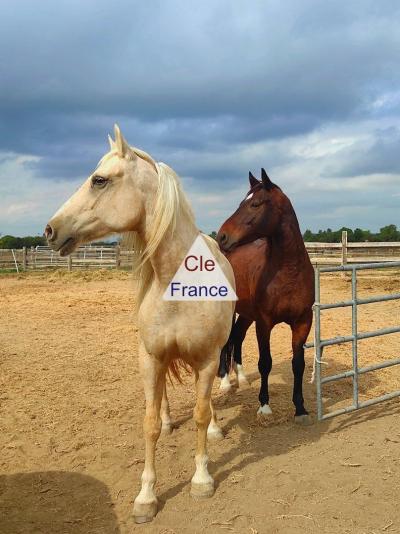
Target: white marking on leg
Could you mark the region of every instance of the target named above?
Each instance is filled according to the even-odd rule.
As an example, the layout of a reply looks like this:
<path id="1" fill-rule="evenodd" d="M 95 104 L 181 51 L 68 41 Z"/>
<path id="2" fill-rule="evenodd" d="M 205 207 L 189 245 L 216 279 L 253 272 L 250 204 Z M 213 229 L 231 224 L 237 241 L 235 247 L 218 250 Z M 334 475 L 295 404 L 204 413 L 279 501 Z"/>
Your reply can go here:
<path id="1" fill-rule="evenodd" d="M 267 415 L 271 415 L 272 413 L 272 411 L 269 405 L 267 404 L 264 405 L 259 407 L 258 411 L 257 412 L 258 415 L 263 415 L 263 416 Z"/>
<path id="2" fill-rule="evenodd" d="M 172 423 L 167 424 L 163 422 L 161 432 L 164 435 L 168 435 L 172 433 L 173 429 Z"/>
<path id="3" fill-rule="evenodd" d="M 231 389 L 230 379 L 228 374 L 225 374 L 223 378 L 221 379 L 220 388 L 222 390 L 229 391 L 227 390 Z"/>
<path id="4" fill-rule="evenodd" d="M 236 377 L 238 385 L 242 384 L 243 385 L 248 385 L 249 383 L 247 378 L 244 372 L 242 364 L 236 364 L 235 362 L 234 366 L 234 370 L 236 374 Z"/>
<path id="5" fill-rule="evenodd" d="M 142 479 L 142 484 L 141 489 L 134 502 L 142 505 L 151 504 L 158 501 L 154 491 L 154 488 L 156 480 L 155 472 L 151 470 L 147 470 L 145 469 L 142 474 L 141 481 Z"/>
<path id="6" fill-rule="evenodd" d="M 223 438 L 223 434 L 221 429 L 213 419 L 212 419 L 208 427 L 207 431 L 207 435 L 209 439 L 218 439 Z"/>
<path id="7" fill-rule="evenodd" d="M 165 412 L 161 414 L 162 423 L 161 432 L 164 434 L 170 434 L 172 431 L 173 427 L 169 412 Z"/>
<path id="8" fill-rule="evenodd" d="M 209 473 L 207 465 L 208 463 L 208 455 L 196 455 L 195 460 L 196 465 L 196 469 L 195 473 L 192 478 L 191 482 L 196 484 L 207 485 L 214 483 L 213 479 Z"/>

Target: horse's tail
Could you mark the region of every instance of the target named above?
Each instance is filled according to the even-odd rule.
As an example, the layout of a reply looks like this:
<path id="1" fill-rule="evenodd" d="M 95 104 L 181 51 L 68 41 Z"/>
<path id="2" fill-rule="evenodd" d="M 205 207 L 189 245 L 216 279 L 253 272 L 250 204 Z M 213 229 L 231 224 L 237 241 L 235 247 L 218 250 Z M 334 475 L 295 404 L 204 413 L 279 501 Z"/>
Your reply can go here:
<path id="1" fill-rule="evenodd" d="M 234 345 L 233 341 L 232 330 L 227 342 L 224 346 L 221 351 L 220 358 L 220 364 L 218 370 L 217 376 L 222 378 L 229 373 L 233 363 L 233 353 Z"/>
<path id="2" fill-rule="evenodd" d="M 169 364 L 167 372 L 167 375 L 170 382 L 173 383 L 173 378 L 175 378 L 179 383 L 183 383 L 182 376 L 181 372 L 183 371 L 187 374 L 192 374 L 192 368 L 188 363 L 178 357 L 177 359 L 172 359 Z"/>
<path id="3" fill-rule="evenodd" d="M 220 358 L 220 364 L 218 370 L 217 376 L 221 378 L 229 374 L 231 368 L 233 364 L 234 342 L 234 336 L 233 336 L 236 319 L 236 315 L 237 314 L 233 313 L 231 330 L 227 341 L 221 351 Z"/>

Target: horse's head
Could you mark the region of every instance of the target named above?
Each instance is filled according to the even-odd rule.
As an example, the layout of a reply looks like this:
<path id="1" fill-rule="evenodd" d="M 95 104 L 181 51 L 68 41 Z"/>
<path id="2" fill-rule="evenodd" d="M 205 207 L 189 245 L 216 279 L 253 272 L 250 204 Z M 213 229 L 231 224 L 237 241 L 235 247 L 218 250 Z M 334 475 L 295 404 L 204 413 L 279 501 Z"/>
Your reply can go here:
<path id="1" fill-rule="evenodd" d="M 143 215 L 146 197 L 145 193 L 152 185 L 152 181 L 147 179 L 150 166 L 131 149 L 123 137 L 117 125 L 115 125 L 115 142 L 109 137 L 111 151 L 103 157 L 95 170 L 75 193 L 57 212 L 48 223 L 45 229 L 45 235 L 50 246 L 55 250 L 60 251 L 61 257 L 69 254 L 81 243 L 92 241 L 113 233 L 118 233 L 137 230 Z"/>
<path id="2" fill-rule="evenodd" d="M 229 251 L 240 245 L 251 242 L 259 238 L 270 236 L 277 230 L 284 210 L 287 205 L 288 200 L 279 187 L 272 183 L 264 169 L 262 169 L 261 174 L 262 178 L 260 182 L 249 172 L 250 190 L 233 215 L 224 222 L 217 235 L 217 240 L 222 250 Z"/>

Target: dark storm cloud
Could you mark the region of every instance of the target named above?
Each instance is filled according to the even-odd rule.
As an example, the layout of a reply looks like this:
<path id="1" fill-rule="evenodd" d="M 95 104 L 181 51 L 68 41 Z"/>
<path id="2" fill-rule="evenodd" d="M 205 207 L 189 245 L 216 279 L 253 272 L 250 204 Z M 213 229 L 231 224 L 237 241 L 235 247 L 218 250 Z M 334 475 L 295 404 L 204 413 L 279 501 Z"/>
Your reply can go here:
<path id="1" fill-rule="evenodd" d="M 110 2 L 89 0 L 84 2 L 35 2 L 3 3 L 0 36 L 2 82 L 0 90 L 1 149 L 44 156 L 37 169 L 46 176 L 65 177 L 92 167 L 104 150 L 104 136 L 117 118 L 131 143 L 163 155 L 178 148 L 201 150 L 304 133 L 328 121 L 365 115 L 369 103 L 381 93 L 398 85 L 400 75 L 397 68 L 399 40 L 396 21 L 399 11 L 397 2 L 360 0 L 351 2 L 289 1 L 284 6 L 279 2 L 204 2 L 195 5 L 182 1 L 156 2 Z"/>
<path id="2" fill-rule="evenodd" d="M 362 175 L 369 175 L 381 173 L 394 174 L 400 174 L 400 129 L 395 127 L 389 127 L 374 132 L 374 138 L 373 142 L 365 143 L 361 146 L 353 146 L 343 151 L 342 156 L 340 160 L 330 165 L 328 164 L 323 174 L 329 176 L 344 177 Z"/>
<path id="3" fill-rule="evenodd" d="M 247 189 L 248 169 L 257 174 L 263 165 L 294 200 L 303 226 L 347 224 L 356 219 L 367 227 L 368 216 L 376 228 L 385 216 L 393 222 L 399 198 L 394 180 L 358 188 L 357 177 L 385 173 L 390 177 L 399 172 L 400 114 L 399 25 L 400 5 L 397 0 L 326 0 L 253 0 L 189 2 L 178 0 L 140 2 L 132 0 L 62 0 L 56 1 L 4 0 L 0 7 L 0 197 L 0 230 L 31 227 L 33 210 L 37 221 L 46 220 L 53 208 L 91 171 L 108 148 L 107 135 L 117 121 L 128 141 L 173 166 L 181 176 L 199 215 L 199 223 L 203 229 L 215 229 L 229 215 Z M 50 204 L 42 192 L 54 192 Z M 341 149 L 330 147 L 335 139 Z"/>

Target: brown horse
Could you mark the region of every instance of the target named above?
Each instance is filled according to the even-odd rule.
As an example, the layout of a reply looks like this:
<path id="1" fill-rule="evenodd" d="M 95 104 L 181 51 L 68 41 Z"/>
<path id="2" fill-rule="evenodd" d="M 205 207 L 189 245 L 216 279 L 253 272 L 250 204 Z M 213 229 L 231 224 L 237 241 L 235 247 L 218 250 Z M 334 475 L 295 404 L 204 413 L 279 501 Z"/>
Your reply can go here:
<path id="1" fill-rule="evenodd" d="M 302 390 L 302 382 L 305 365 L 303 346 L 308 336 L 312 322 L 312 307 L 314 300 L 314 273 L 303 240 L 296 215 L 289 199 L 278 186 L 272 183 L 263 168 L 261 183 L 249 172 L 249 177 L 251 189 L 236 211 L 221 227 L 217 236 L 218 243 L 233 267 L 236 281 L 236 292 L 239 299 L 236 306 L 236 312 L 240 315 L 232 329 L 230 343 L 233 347 L 235 364 L 241 369 L 241 346 L 248 328 L 255 320 L 259 352 L 259 361 L 258 366 L 261 377 L 261 384 L 259 396 L 260 406 L 258 413 L 262 418 L 272 413 L 269 405 L 268 378 L 272 365 L 270 346 L 270 334 L 275 324 L 286 323 L 291 327 L 293 356 L 292 367 L 294 376 L 293 401 L 295 408 L 295 421 L 301 423 L 309 423 L 309 417 L 304 405 Z M 222 356 L 219 375 L 223 376 L 229 372 L 230 358 Z M 222 354 L 229 354 L 229 349 Z"/>

